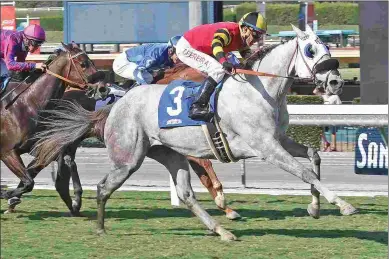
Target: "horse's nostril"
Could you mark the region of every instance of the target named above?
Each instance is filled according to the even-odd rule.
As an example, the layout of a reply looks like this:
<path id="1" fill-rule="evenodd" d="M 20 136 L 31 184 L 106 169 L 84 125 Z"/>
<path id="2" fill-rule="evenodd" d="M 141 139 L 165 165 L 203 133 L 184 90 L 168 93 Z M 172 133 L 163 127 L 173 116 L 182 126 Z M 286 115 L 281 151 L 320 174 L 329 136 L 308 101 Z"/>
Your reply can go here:
<path id="1" fill-rule="evenodd" d="M 99 87 L 99 92 L 102 93 L 106 92 L 108 90 L 104 87 L 100 88 Z"/>
<path id="2" fill-rule="evenodd" d="M 338 85 L 338 80 L 330 80 L 329 84 L 332 85 Z"/>

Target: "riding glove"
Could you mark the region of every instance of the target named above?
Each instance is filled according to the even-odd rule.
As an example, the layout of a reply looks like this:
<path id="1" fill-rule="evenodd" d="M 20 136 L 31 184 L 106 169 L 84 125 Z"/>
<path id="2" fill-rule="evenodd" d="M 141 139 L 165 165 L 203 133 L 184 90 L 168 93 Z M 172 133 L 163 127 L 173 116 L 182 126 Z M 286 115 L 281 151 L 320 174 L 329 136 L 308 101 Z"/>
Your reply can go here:
<path id="1" fill-rule="evenodd" d="M 224 63 L 223 61 L 222 67 L 223 65 L 223 69 L 230 73 L 232 73 L 235 69 L 234 70 L 234 65 L 227 61 L 225 61 Z"/>

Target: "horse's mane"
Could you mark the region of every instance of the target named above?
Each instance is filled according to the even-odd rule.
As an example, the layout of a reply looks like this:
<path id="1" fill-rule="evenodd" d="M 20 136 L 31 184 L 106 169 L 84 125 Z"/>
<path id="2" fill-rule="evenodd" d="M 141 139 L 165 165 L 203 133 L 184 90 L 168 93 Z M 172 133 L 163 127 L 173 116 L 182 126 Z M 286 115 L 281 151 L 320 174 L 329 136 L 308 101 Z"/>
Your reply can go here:
<path id="1" fill-rule="evenodd" d="M 279 46 L 284 44 L 286 42 L 281 42 L 281 43 L 268 46 L 265 47 L 255 53 L 249 58 L 246 61 L 244 65 L 245 68 L 248 69 L 252 69 L 253 66 L 255 62 L 260 61 L 266 56 L 273 50 Z"/>

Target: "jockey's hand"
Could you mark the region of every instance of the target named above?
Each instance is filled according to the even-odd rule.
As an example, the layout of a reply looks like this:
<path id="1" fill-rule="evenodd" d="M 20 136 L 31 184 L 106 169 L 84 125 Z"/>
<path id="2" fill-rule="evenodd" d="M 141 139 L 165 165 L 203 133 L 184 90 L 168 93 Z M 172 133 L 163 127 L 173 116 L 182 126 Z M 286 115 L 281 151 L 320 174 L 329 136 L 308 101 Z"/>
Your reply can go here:
<path id="1" fill-rule="evenodd" d="M 231 74 L 235 74 L 236 70 L 235 72 L 235 68 L 233 64 L 227 61 L 224 61 L 222 65 L 224 70 Z"/>
<path id="2" fill-rule="evenodd" d="M 42 63 L 36 63 L 35 69 L 38 70 L 42 70 L 44 72 L 46 69 L 46 64 Z"/>

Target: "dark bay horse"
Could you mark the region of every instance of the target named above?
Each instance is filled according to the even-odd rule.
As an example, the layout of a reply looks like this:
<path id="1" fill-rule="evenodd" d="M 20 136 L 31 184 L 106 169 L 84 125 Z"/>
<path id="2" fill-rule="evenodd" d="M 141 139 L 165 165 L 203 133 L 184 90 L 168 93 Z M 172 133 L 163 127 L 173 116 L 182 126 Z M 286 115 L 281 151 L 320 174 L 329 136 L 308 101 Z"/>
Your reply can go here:
<path id="1" fill-rule="evenodd" d="M 99 114 L 99 124 L 92 128 L 81 138 L 65 148 L 58 158 L 58 170 L 56 175 L 55 186 L 62 199 L 67 206 L 71 215 L 75 216 L 79 215 L 82 202 L 82 188 L 75 160 L 76 151 L 81 141 L 89 137 L 95 137 L 101 140 L 103 139 L 105 119 L 108 115 L 112 105 L 103 108 Z M 189 156 L 187 158 L 192 168 L 202 183 L 207 189 L 212 196 L 218 207 L 226 213 L 227 218 L 232 219 L 237 219 L 241 216 L 226 205 L 222 186 L 215 173 L 210 160 L 197 158 Z M 181 63 L 170 69 L 164 70 L 155 80 L 154 84 L 166 84 L 174 80 L 179 79 L 191 80 L 201 83 L 206 77 L 200 72 Z M 62 99 L 78 103 L 85 109 L 89 111 L 94 111 L 96 106 L 96 99 L 87 98 L 83 92 L 76 88 L 68 88 L 65 92 Z M 71 200 L 69 188 L 70 176 L 72 179 L 74 190 L 74 199 Z M 29 171 L 34 179 L 42 168 L 37 168 Z M 17 204 L 9 206 L 8 212 L 13 212 Z"/>
<path id="2" fill-rule="evenodd" d="M 40 110 L 50 108 L 50 99 L 58 99 L 62 97 L 65 89 L 64 81 L 79 88 L 91 97 L 102 98 L 107 94 L 107 89 L 104 82 L 104 74 L 98 71 L 86 54 L 73 43 L 67 45 L 63 44 L 65 51 L 56 56 L 47 67 L 46 73 L 35 75 L 36 81 L 19 83 L 10 82 L 4 95 L 1 102 L 1 133 L 0 158 L 9 169 L 21 180 L 21 184 L 15 189 L 1 192 L 2 198 L 8 199 L 14 197 L 20 196 L 24 193 L 32 191 L 35 182 L 28 172 L 20 156 L 30 151 L 35 141 L 31 139 L 38 127 L 37 118 L 38 120 Z M 46 166 L 42 164 L 42 169 Z"/>

